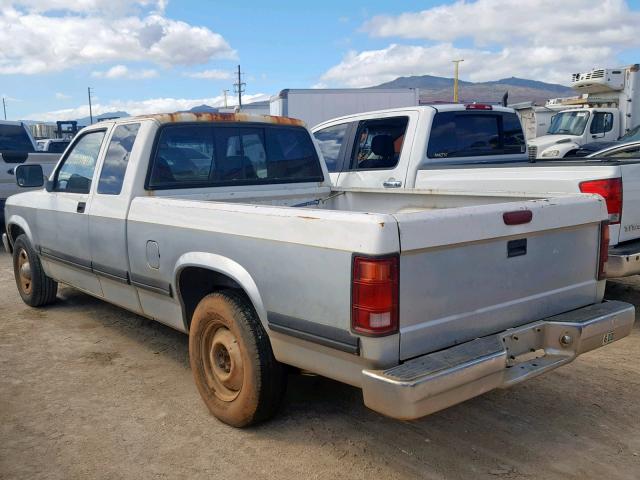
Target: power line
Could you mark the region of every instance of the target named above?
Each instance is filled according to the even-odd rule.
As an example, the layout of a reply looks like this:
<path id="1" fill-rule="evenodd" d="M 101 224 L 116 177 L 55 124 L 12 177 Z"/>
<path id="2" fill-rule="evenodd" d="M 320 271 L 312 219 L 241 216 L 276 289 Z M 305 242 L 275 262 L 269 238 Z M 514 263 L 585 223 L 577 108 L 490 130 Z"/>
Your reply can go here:
<path id="1" fill-rule="evenodd" d="M 233 84 L 234 88 L 234 93 L 237 93 L 238 97 L 238 105 L 241 109 L 242 105 L 242 95 L 245 91 L 246 83 L 242 82 L 242 77 L 241 68 L 239 64 L 237 67 L 237 82 Z"/>

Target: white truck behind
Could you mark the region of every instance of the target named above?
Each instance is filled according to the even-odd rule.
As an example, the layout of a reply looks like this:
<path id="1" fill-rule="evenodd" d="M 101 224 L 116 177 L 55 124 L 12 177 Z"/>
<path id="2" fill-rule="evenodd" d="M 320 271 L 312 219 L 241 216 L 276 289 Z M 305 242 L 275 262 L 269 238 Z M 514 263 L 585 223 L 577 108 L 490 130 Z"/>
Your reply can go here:
<path id="1" fill-rule="evenodd" d="M 527 141 L 530 158 L 555 159 L 571 156 L 584 144 L 601 141 L 606 142 L 615 141 L 640 123 L 640 64 L 635 64 L 626 67 L 607 69 L 595 69 L 589 72 L 573 74 L 570 87 L 582 96 L 575 98 L 555 99 L 547 104 L 549 110 L 557 110 L 561 107 L 567 107 L 553 114 L 547 134 Z"/>
<path id="2" fill-rule="evenodd" d="M 333 183 L 340 187 L 403 189 L 452 192 L 475 191 L 505 195 L 537 194 L 542 196 L 567 193 L 596 193 L 605 198 L 609 214 L 611 237 L 608 274 L 612 278 L 640 273 L 640 159 L 634 157 L 535 162 L 529 162 L 522 127 L 513 109 L 483 104 L 451 104 L 395 109 L 348 116 L 329 121 L 315 127 L 313 131 L 325 158 Z"/>

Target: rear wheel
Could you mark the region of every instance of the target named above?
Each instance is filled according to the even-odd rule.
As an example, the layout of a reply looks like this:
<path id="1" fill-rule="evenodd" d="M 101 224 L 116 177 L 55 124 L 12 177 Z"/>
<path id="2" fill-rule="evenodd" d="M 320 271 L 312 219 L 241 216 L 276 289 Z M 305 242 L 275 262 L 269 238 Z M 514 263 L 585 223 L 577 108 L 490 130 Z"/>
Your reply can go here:
<path id="1" fill-rule="evenodd" d="M 286 386 L 285 367 L 274 358 L 269 340 L 250 302 L 242 295 L 229 290 L 208 295 L 201 300 L 194 313 L 189 335 L 189 350 L 190 362 L 197 388 L 211 413 L 223 422 L 236 427 L 245 427 L 271 418 L 276 412 L 282 400 Z"/>
<path id="2" fill-rule="evenodd" d="M 57 282 L 52 279 L 45 274 L 39 258 L 37 254 L 31 245 L 26 235 L 20 234 L 14 243 L 13 250 L 13 263 L 15 280 L 20 296 L 27 305 L 34 307 L 40 307 L 51 303 L 56 300 L 57 290 Z"/>

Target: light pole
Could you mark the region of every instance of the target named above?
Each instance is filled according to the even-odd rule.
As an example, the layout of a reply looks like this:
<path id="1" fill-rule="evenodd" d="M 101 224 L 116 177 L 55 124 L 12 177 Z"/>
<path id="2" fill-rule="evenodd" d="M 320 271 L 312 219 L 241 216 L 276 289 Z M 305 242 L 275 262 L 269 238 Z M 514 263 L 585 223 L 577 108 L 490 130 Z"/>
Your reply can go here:
<path id="1" fill-rule="evenodd" d="M 459 66 L 459 63 L 464 61 L 464 59 L 459 59 L 457 60 L 453 60 L 454 66 L 454 86 L 453 99 L 454 103 L 458 103 L 459 99 L 458 90 Z"/>
<path id="2" fill-rule="evenodd" d="M 7 120 L 6 108 L 6 104 L 5 97 L 2 97 L 3 108 L 4 112 L 4 120 Z"/>

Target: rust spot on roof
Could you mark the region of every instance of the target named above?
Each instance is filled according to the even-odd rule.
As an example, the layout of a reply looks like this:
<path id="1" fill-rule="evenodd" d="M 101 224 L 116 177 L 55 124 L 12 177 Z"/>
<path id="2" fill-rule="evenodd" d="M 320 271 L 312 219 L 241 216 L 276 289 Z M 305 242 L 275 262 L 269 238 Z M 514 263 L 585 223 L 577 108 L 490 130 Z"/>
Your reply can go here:
<path id="1" fill-rule="evenodd" d="M 298 218 L 306 220 L 319 220 L 319 218 L 318 217 L 304 216 L 298 216 Z"/>
<path id="2" fill-rule="evenodd" d="M 265 123 L 281 125 L 300 126 L 305 126 L 304 122 L 298 119 L 287 117 L 264 115 L 257 115 L 242 113 L 212 113 L 204 112 L 200 113 L 192 112 L 177 112 L 173 113 L 166 113 L 143 115 L 134 118 L 144 118 L 153 119 L 161 123 L 199 122 L 248 122 Z"/>

